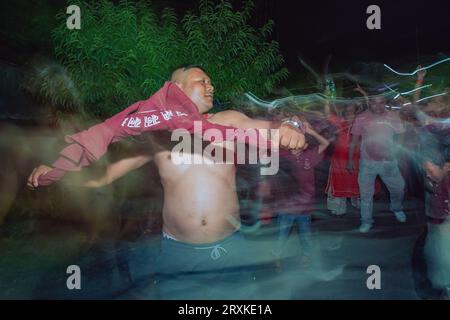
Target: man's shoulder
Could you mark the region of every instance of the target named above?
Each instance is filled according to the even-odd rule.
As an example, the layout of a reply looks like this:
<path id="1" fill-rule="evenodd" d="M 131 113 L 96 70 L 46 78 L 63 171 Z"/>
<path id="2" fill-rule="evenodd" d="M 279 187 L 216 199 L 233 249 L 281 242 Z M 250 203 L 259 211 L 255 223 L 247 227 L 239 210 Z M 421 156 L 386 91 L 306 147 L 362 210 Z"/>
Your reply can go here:
<path id="1" fill-rule="evenodd" d="M 210 115 L 208 118 L 208 121 L 224 125 L 231 125 L 235 123 L 240 120 L 248 118 L 245 114 L 236 110 L 225 110 Z"/>
<path id="2" fill-rule="evenodd" d="M 211 118 L 216 118 L 220 117 L 224 118 L 229 117 L 240 117 L 244 116 L 245 118 L 245 114 L 239 111 L 235 110 L 224 110 L 210 115 Z"/>

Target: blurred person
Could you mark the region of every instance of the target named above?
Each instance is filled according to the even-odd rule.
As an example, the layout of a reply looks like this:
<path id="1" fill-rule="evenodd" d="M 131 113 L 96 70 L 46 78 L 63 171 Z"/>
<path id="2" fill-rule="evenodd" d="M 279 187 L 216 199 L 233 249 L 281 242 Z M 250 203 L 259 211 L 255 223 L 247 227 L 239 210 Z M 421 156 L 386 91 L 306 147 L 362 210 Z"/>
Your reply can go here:
<path id="1" fill-rule="evenodd" d="M 280 258 L 289 236 L 290 231 L 295 222 L 297 223 L 298 233 L 301 249 L 301 258 L 302 264 L 309 264 L 311 257 L 313 244 L 311 232 L 311 219 L 316 206 L 315 195 L 315 178 L 314 169 L 324 157 L 324 152 L 330 143 L 327 139 L 320 134 L 305 120 L 305 132 L 310 138 L 307 149 L 303 151 L 297 151 L 293 150 L 280 152 L 280 167 L 286 170 L 274 178 L 273 189 L 273 197 L 272 208 L 279 221 L 279 235 L 276 247 L 272 252 L 276 258 L 276 268 L 278 272 L 282 269 Z"/>
<path id="2" fill-rule="evenodd" d="M 332 153 L 328 179 L 325 191 L 327 195 L 327 208 L 335 215 L 344 215 L 347 211 L 347 198 L 350 198 L 353 206 L 360 208 L 359 190 L 358 181 L 358 166 L 356 165 L 353 171 L 349 172 L 346 168 L 348 160 L 350 140 L 350 131 L 354 121 L 358 112 L 362 110 L 362 104 L 354 101 L 344 106 L 343 116 L 339 116 L 337 112 L 332 113 L 329 101 L 327 101 L 324 107 L 324 111 L 327 118 L 330 123 L 337 128 L 337 135 L 336 139 L 333 143 L 334 148 Z M 353 152 L 353 162 L 358 164 L 359 160 L 359 147 Z"/>
<path id="3" fill-rule="evenodd" d="M 347 169 L 351 172 L 355 171 L 354 155 L 357 145 L 361 142 L 358 180 L 361 197 L 361 224 L 359 230 L 362 234 L 369 232 L 373 225 L 373 200 L 375 180 L 378 175 L 388 188 L 390 195 L 390 210 L 393 211 L 397 221 L 402 223 L 406 222 L 406 216 L 403 210 L 402 204 L 404 193 L 404 180 L 400 172 L 396 156 L 396 152 L 395 136 L 404 132 L 404 125 L 396 112 L 386 110 L 386 98 L 382 96 L 374 96 L 369 101 L 369 109 L 357 116 L 352 127 L 351 132 L 352 136 L 349 151 Z"/>
<path id="4" fill-rule="evenodd" d="M 425 177 L 425 208 L 427 219 L 427 223 L 426 238 L 424 248 L 424 253 L 426 264 L 426 271 L 433 288 L 440 290 L 447 299 L 450 298 L 450 193 L 450 151 L 448 146 L 444 147 L 442 144 L 436 143 L 435 139 L 431 138 L 424 140 L 424 147 L 422 148 L 423 158 L 422 164 Z"/>
<path id="5" fill-rule="evenodd" d="M 404 122 L 405 130 L 401 137 L 402 145 L 400 145 L 398 158 L 399 168 L 405 181 L 405 196 L 414 197 L 421 197 L 423 194 L 423 190 L 421 180 L 420 159 L 417 158 L 419 144 L 418 144 L 420 132 L 420 124 L 414 115 L 411 103 L 416 103 L 416 101 L 420 99 L 421 91 L 426 73 L 426 70 L 421 70 L 417 72 L 415 90 L 411 100 L 402 95 L 393 101 L 400 110 L 400 117 Z M 418 65 L 416 70 L 420 69 L 422 65 Z"/>

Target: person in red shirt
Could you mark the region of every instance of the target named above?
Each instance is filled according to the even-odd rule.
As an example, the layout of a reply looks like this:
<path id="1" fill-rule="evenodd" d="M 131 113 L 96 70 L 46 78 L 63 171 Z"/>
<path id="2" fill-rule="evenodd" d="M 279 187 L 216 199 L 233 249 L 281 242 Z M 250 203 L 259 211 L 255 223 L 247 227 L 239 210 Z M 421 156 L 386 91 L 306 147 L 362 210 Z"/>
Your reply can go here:
<path id="1" fill-rule="evenodd" d="M 354 121 L 357 115 L 363 108 L 363 103 L 358 99 L 353 99 L 350 103 L 346 104 L 343 109 L 341 117 L 336 110 L 332 112 L 330 107 L 330 103 L 327 101 L 324 107 L 324 111 L 328 121 L 336 128 L 336 139 L 333 144 L 334 149 L 332 154 L 328 180 L 326 188 L 327 200 L 327 207 L 332 214 L 340 216 L 346 214 L 347 208 L 347 198 L 351 198 L 351 204 L 358 209 L 360 208 L 360 195 L 358 181 L 358 174 L 359 170 L 358 166 L 360 155 L 360 151 L 357 146 L 353 154 L 353 161 L 356 165 L 352 173 L 347 170 L 347 166 L 351 136 L 350 132 Z M 354 90 L 360 92 L 367 100 L 367 94 L 359 85 Z M 375 187 L 375 194 L 381 190 L 381 185 L 377 179 Z"/>
<path id="2" fill-rule="evenodd" d="M 337 135 L 334 144 L 334 150 L 332 154 L 328 181 L 326 186 L 327 200 L 327 207 L 334 215 L 342 215 L 346 213 L 346 202 L 347 198 L 351 199 L 354 206 L 359 207 L 358 167 L 353 172 L 349 172 L 346 168 L 348 160 L 348 151 L 350 143 L 350 131 L 354 120 L 358 111 L 362 106 L 355 102 L 346 105 L 343 114 L 343 118 L 330 112 L 330 107 L 328 103 L 325 106 L 325 113 L 329 122 L 336 127 Z M 354 164 L 359 162 L 359 149 L 354 152 L 353 157 Z"/>

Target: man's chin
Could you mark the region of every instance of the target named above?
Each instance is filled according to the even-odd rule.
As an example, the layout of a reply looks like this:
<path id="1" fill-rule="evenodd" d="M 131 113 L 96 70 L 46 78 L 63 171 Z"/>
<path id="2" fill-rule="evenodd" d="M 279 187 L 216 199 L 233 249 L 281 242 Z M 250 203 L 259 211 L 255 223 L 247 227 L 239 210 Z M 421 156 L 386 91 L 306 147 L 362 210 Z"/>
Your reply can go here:
<path id="1" fill-rule="evenodd" d="M 206 113 L 212 109 L 213 105 L 208 105 L 206 106 L 206 105 L 204 106 L 200 108 L 199 107 L 199 112 L 202 114 Z"/>

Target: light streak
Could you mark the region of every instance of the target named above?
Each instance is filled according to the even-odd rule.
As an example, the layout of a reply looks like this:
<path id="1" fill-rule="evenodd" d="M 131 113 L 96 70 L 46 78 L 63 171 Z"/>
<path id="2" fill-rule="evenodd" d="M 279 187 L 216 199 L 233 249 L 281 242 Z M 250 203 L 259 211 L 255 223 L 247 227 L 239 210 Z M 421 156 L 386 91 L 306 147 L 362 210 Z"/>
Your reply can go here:
<path id="1" fill-rule="evenodd" d="M 400 97 L 400 95 L 407 95 L 419 90 L 423 89 L 424 88 L 430 87 L 433 85 L 431 84 L 425 85 L 414 89 L 409 91 L 404 92 L 400 92 L 400 93 L 396 91 L 389 86 L 385 84 L 384 85 L 385 87 L 391 91 L 391 92 L 396 93 L 396 96 L 392 99 L 394 100 Z"/>
<path id="2" fill-rule="evenodd" d="M 392 92 L 395 93 L 399 93 L 393 89 L 389 86 L 385 84 L 383 85 Z"/>
<path id="3" fill-rule="evenodd" d="M 303 95 L 295 96 L 290 96 L 278 99 L 271 101 L 264 100 L 258 97 L 252 93 L 248 92 L 244 94 L 249 100 L 258 105 L 267 108 L 271 109 L 276 108 L 281 105 L 287 102 L 292 101 L 297 101 L 301 99 L 307 101 L 307 100 L 311 100 L 318 99 L 316 100 L 326 101 L 328 97 L 320 93 L 311 94 L 302 96 Z"/>
<path id="4" fill-rule="evenodd" d="M 436 62 L 428 66 L 420 68 L 410 73 L 406 73 L 398 72 L 386 64 L 384 64 L 384 68 L 385 67 L 389 70 L 399 75 L 406 76 L 410 76 L 414 75 L 418 72 L 424 70 L 426 70 L 440 64 L 445 62 L 450 61 L 450 57 L 449 57 Z"/>
<path id="5" fill-rule="evenodd" d="M 406 92 L 401 93 L 401 95 L 405 95 L 409 94 L 418 90 L 420 90 L 424 88 L 430 87 L 433 85 L 431 84 L 427 84 L 429 85 L 425 85 L 414 89 Z"/>
<path id="6" fill-rule="evenodd" d="M 445 95 L 448 93 L 446 92 L 438 94 L 437 94 L 423 98 L 416 101 L 417 102 L 419 102 L 429 99 L 440 96 Z"/>

